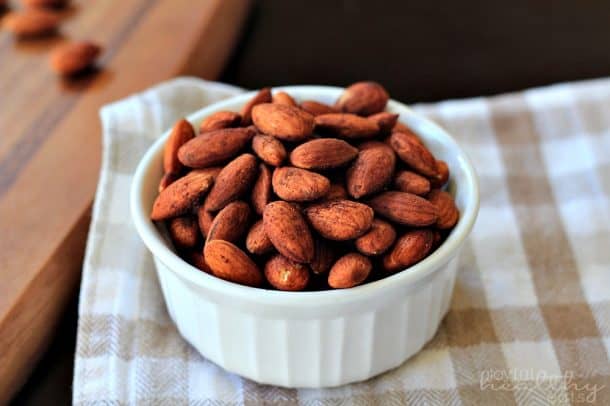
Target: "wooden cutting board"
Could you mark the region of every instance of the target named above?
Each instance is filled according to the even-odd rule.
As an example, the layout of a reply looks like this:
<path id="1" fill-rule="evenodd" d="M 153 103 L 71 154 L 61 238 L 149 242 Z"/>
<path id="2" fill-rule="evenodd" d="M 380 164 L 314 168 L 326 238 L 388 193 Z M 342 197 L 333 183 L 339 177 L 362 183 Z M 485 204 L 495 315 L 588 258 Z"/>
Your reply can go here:
<path id="1" fill-rule="evenodd" d="M 25 380 L 53 333 L 59 317 L 68 301 L 78 287 L 92 201 L 96 187 L 100 162 L 100 128 L 98 112 L 102 105 L 180 74 L 189 74 L 211 79 L 218 76 L 230 55 L 247 16 L 250 4 L 249 0 L 97 0 L 76 2 L 64 12 L 65 20 L 57 37 L 30 41 L 16 41 L 8 32 L 0 32 L 0 404 L 4 404 Z M 70 81 L 57 78 L 48 68 L 47 59 L 52 47 L 68 39 L 90 39 L 104 46 L 99 72 Z"/>

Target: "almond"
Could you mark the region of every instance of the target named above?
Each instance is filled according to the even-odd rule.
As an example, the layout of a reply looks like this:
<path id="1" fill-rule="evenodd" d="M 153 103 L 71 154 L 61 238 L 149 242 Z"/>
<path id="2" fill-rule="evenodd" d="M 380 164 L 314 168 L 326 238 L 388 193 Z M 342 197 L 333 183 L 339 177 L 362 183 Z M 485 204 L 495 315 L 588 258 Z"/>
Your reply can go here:
<path id="1" fill-rule="evenodd" d="M 157 197 L 153 205 L 151 215 L 151 219 L 155 221 L 162 220 L 181 215 L 185 213 L 191 209 L 211 187 L 213 182 L 213 176 L 208 173 L 195 170 L 190 172 L 185 176 L 177 180 L 162 191 Z"/>
<path id="2" fill-rule="evenodd" d="M 427 194 L 430 190 L 431 186 L 429 180 L 422 176 L 415 173 L 411 171 L 400 171 L 396 176 L 394 181 L 394 185 L 396 189 L 402 192 L 410 193 L 422 196 Z"/>
<path id="3" fill-rule="evenodd" d="M 377 82 L 358 82 L 346 88 L 337 101 L 336 106 L 344 112 L 367 116 L 373 114 L 378 113 L 384 110 L 389 98 L 387 91 Z"/>
<path id="4" fill-rule="evenodd" d="M 247 203 L 240 201 L 236 201 L 228 204 L 221 210 L 216 215 L 210 227 L 207 237 L 206 243 L 212 240 L 218 239 L 235 243 L 245 234 L 248 229 L 248 224 L 250 216 L 250 209 Z"/>
<path id="5" fill-rule="evenodd" d="M 178 158 L 178 152 L 179 148 L 195 136 L 194 130 L 191 124 L 186 119 L 182 119 L 175 123 L 169 136 L 165 144 L 163 164 L 165 173 L 179 174 L 183 170 L 183 165 Z"/>
<path id="6" fill-rule="evenodd" d="M 375 122 L 353 114 L 341 113 L 334 114 L 327 114 L 316 116 L 315 119 L 316 130 L 349 139 L 357 139 L 371 137 L 377 135 L 379 132 L 379 127 Z"/>
<path id="7" fill-rule="evenodd" d="M 439 188 L 443 187 L 447 182 L 449 178 L 450 174 L 448 166 L 446 162 L 441 160 L 437 160 L 436 163 L 437 170 L 437 174 L 430 179 L 430 184 L 431 182 L 432 187 Z"/>
<path id="8" fill-rule="evenodd" d="M 271 200 L 272 176 L 270 169 L 266 165 L 261 163 L 259 166 L 259 174 L 253 188 L 251 197 L 253 208 L 258 215 L 262 215 L 265 207 Z"/>
<path id="9" fill-rule="evenodd" d="M 292 204 L 281 201 L 277 201 L 268 204 L 265 208 L 263 215 L 264 225 L 265 232 L 279 253 L 292 260 L 301 263 L 308 263 L 312 261 L 314 256 L 314 245 L 311 233 L 302 215 Z"/>
<path id="10" fill-rule="evenodd" d="M 252 118 L 255 125 L 259 131 L 286 141 L 301 141 L 309 137 L 312 133 L 314 125 L 314 117 L 300 108 L 288 105 L 268 103 L 255 105 L 252 111 Z"/>
<path id="11" fill-rule="evenodd" d="M 354 159 L 358 153 L 358 149 L 352 146 L 345 141 L 331 138 L 322 138 L 306 142 L 300 145 L 293 150 L 290 155 L 290 162 L 297 167 L 307 169 L 329 169 L 339 167 L 345 165 Z"/>
<path id="12" fill-rule="evenodd" d="M 349 253 L 338 259 L 330 270 L 328 277 L 328 284 L 333 288 L 348 288 L 356 286 L 364 282 L 370 273 L 372 268 L 372 264 L 368 258 L 358 253 Z"/>
<path id="13" fill-rule="evenodd" d="M 373 210 L 365 204 L 355 202 L 347 200 L 333 200 L 311 205 L 304 211 L 314 229 L 324 237 L 331 240 L 336 240 L 340 241 L 353 239 L 359 237 L 369 230 L 373 220 Z"/>
<path id="14" fill-rule="evenodd" d="M 453 197 L 448 193 L 438 189 L 434 189 L 428 194 L 428 199 L 436 208 L 438 215 L 438 219 L 435 226 L 441 229 L 449 229 L 455 226 L 459 218 L 459 211 L 455 204 Z"/>
<path id="15" fill-rule="evenodd" d="M 275 250 L 271 241 L 268 237 L 264 230 L 264 224 L 262 219 L 254 224 L 251 228 L 246 238 L 246 247 L 248 251 L 257 255 L 261 255 Z"/>
<path id="16" fill-rule="evenodd" d="M 242 125 L 250 125 L 252 122 L 252 111 L 253 107 L 259 104 L 272 102 L 272 96 L 270 88 L 263 88 L 247 103 L 243 107 L 241 112 L 242 120 Z"/>
<path id="17" fill-rule="evenodd" d="M 287 157 L 287 153 L 283 144 L 275 137 L 268 135 L 258 134 L 252 138 L 252 148 L 258 157 L 266 163 L 273 166 L 280 166 Z"/>
<path id="18" fill-rule="evenodd" d="M 287 93 L 282 91 L 278 91 L 280 92 L 275 93 L 272 98 L 272 102 L 278 104 L 282 104 L 296 107 L 297 105 L 296 101 Z"/>
<path id="19" fill-rule="evenodd" d="M 31 9 L 20 12 L 11 12 L 5 16 L 2 22 L 3 28 L 19 37 L 32 37 L 46 35 L 55 32 L 60 22 L 60 19 L 58 15 L 54 13 L 37 9 Z"/>
<path id="20" fill-rule="evenodd" d="M 428 229 L 411 230 L 399 238 L 391 252 L 384 257 L 383 264 L 385 269 L 392 272 L 400 270 L 410 266 L 425 258 L 430 251 L 433 245 L 435 237 L 433 232 Z"/>
<path id="21" fill-rule="evenodd" d="M 212 166 L 223 163 L 233 158 L 238 155 L 240 151 L 244 149 L 248 143 L 257 132 L 251 128 L 229 128 L 207 132 L 192 139 L 179 148 L 178 153 L 178 158 L 185 166 L 193 168 L 203 168 Z"/>
<path id="22" fill-rule="evenodd" d="M 394 171 L 396 159 L 394 153 L 391 148 L 382 143 L 378 143 L 378 147 L 370 147 L 360 151 L 356 159 L 346 173 L 346 180 L 347 190 L 350 195 L 356 199 L 375 193 L 383 189 L 391 180 Z"/>
<path id="23" fill-rule="evenodd" d="M 333 107 L 323 103 L 311 100 L 307 100 L 302 102 L 300 106 L 301 108 L 311 114 L 311 115 L 316 116 L 324 114 L 339 113 L 339 110 Z"/>
<path id="24" fill-rule="evenodd" d="M 318 238 L 314 240 L 315 246 L 314 260 L 310 263 L 310 267 L 314 274 L 320 274 L 328 272 L 332 266 L 335 261 L 336 255 L 335 249 L 331 245 L 328 241 L 323 241 Z"/>
<path id="25" fill-rule="evenodd" d="M 373 209 L 377 213 L 396 223 L 416 227 L 421 227 L 430 225 L 436 223 L 438 217 L 436 209 L 430 202 L 423 198 L 413 194 L 393 191 L 389 191 L 381 194 L 370 200 L 369 204 Z"/>
<path id="26" fill-rule="evenodd" d="M 336 183 L 334 183 L 330 185 L 330 187 L 329 192 L 324 196 L 324 200 L 331 201 L 329 200 L 343 199 L 347 199 L 348 197 L 347 191 L 343 185 Z"/>
<path id="27" fill-rule="evenodd" d="M 282 199 L 288 201 L 294 201 L 299 202 L 316 200 L 326 195 L 330 188 L 330 181 L 325 177 L 319 174 L 303 169 L 291 167 L 283 167 L 274 169 L 272 180 L 273 189 L 276 195 Z"/>
<path id="28" fill-rule="evenodd" d="M 375 122 L 378 126 L 381 134 L 390 134 L 395 126 L 397 122 L 399 116 L 400 115 L 386 112 L 382 112 L 366 117 L 370 120 Z"/>
<path id="29" fill-rule="evenodd" d="M 103 49 L 95 43 L 84 41 L 80 41 L 59 46 L 53 50 L 50 59 L 51 68 L 57 73 L 61 75 L 72 75 L 91 67 Z"/>
<path id="30" fill-rule="evenodd" d="M 384 253 L 393 243 L 396 237 L 396 233 L 391 224 L 379 219 L 374 219 L 369 231 L 365 234 L 357 239 L 355 243 L 356 248 L 363 254 L 368 255 L 378 255 Z"/>
<path id="31" fill-rule="evenodd" d="M 294 262 L 278 253 L 270 259 L 265 265 L 264 273 L 266 278 L 271 285 L 277 289 L 287 291 L 299 291 L 305 289 L 309 281 L 309 271 L 306 265 Z"/>
<path id="32" fill-rule="evenodd" d="M 397 122 L 392 130 L 392 132 L 398 132 L 403 134 L 407 137 L 413 141 L 422 145 L 424 145 L 423 141 L 408 127 L 404 124 L 400 122 Z"/>
<path id="33" fill-rule="evenodd" d="M 20 0 L 25 6 L 30 7 L 37 8 L 41 7 L 48 8 L 58 8 L 66 6 L 71 0 Z"/>
<path id="34" fill-rule="evenodd" d="M 205 261 L 215 276 L 232 282 L 255 287 L 262 285 L 263 281 L 263 275 L 254 262 L 241 249 L 229 242 L 221 240 L 213 240 L 206 244 L 204 251 L 204 255 Z"/>
<path id="35" fill-rule="evenodd" d="M 238 199 L 248 191 L 256 179 L 258 172 L 258 164 L 255 156 L 251 154 L 242 154 L 224 167 L 216 178 L 214 184 L 207 197 L 205 204 L 209 211 L 216 211 L 222 208 L 230 202 Z"/>
<path id="36" fill-rule="evenodd" d="M 206 209 L 205 205 L 200 205 L 197 211 L 198 222 L 200 230 L 203 236 L 207 236 L 211 228 L 215 215 Z"/>
<path id="37" fill-rule="evenodd" d="M 217 130 L 235 127 L 240 126 L 242 119 L 241 114 L 230 111 L 220 111 L 210 115 L 202 121 L 199 127 L 199 134 L 203 133 Z"/>
<path id="38" fill-rule="evenodd" d="M 403 133 L 395 132 L 390 136 L 390 145 L 403 162 L 410 166 L 413 170 L 422 175 L 429 177 L 435 176 L 437 172 L 436 160 L 426 147 L 412 140 Z"/>
<path id="39" fill-rule="evenodd" d="M 211 270 L 205 261 L 203 254 L 198 250 L 193 249 L 183 254 L 183 258 L 190 264 L 204 272 L 209 274 L 213 274 Z"/>
<path id="40" fill-rule="evenodd" d="M 191 248 L 198 244 L 200 232 L 197 222 L 193 216 L 187 215 L 189 216 L 182 216 L 174 218 L 169 221 L 168 232 L 174 245 L 178 248 Z"/>
<path id="41" fill-rule="evenodd" d="M 159 182 L 158 191 L 160 193 L 172 183 L 179 178 L 179 174 L 169 173 L 165 173 L 164 175 Z"/>

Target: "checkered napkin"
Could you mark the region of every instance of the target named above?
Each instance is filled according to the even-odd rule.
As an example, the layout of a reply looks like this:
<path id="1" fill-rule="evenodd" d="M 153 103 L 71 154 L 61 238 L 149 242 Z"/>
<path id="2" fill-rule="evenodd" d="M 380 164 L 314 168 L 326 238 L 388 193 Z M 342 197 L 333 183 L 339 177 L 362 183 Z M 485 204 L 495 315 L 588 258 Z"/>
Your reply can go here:
<path id="1" fill-rule="evenodd" d="M 178 333 L 166 311 L 150 256 L 131 225 L 128 204 L 130 181 L 136 165 L 148 146 L 175 120 L 210 103 L 238 93 L 241 89 L 190 78 L 179 78 L 102 108 L 103 162 L 88 243 L 81 289 L 73 395 L 74 404 L 306 404 L 496 404 L 610 404 L 610 83 L 608 79 L 560 85 L 506 95 L 415 106 L 418 111 L 434 119 L 452 133 L 469 154 L 479 172 L 482 192 L 479 219 L 463 251 L 451 308 L 435 337 L 420 353 L 396 369 L 363 383 L 325 390 L 293 390 L 260 385 L 227 372 L 199 355 Z"/>

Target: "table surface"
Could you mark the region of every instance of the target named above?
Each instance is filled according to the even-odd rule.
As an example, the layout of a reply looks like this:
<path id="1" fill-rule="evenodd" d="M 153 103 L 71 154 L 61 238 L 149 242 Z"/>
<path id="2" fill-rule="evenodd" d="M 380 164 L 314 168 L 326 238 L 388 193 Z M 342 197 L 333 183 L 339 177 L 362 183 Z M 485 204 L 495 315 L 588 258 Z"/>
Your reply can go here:
<path id="1" fill-rule="evenodd" d="M 427 101 L 492 94 L 563 81 L 610 75 L 610 54 L 606 51 L 610 36 L 610 3 L 603 1 L 591 1 L 586 4 L 564 0 L 554 1 L 552 7 L 525 1 L 507 2 L 466 1 L 462 2 L 371 2 L 364 0 L 333 2 L 314 0 L 306 2 L 286 2 L 282 0 L 262 0 L 253 8 L 234 54 L 221 76 L 221 80 L 248 88 L 288 84 L 322 84 L 343 85 L 362 79 L 374 79 L 383 83 L 394 98 L 407 102 Z M 58 404 L 69 403 L 76 324 L 76 291 L 49 349 L 30 378 L 15 399 L 15 404 L 35 404 L 51 399 Z M 83 139 L 97 149 L 99 132 L 94 123 Z M 48 79 L 42 73 L 28 87 L 31 96 Z M 90 173 L 83 193 L 91 197 L 95 186 L 95 173 Z M 53 117 L 45 121 L 31 121 L 26 124 L 41 130 L 53 125 Z M 11 45 L 0 36 L 0 59 Z M 0 190 L 6 175 L 0 156 Z M 0 62 L 0 82 L 7 82 L 7 77 Z M 10 52 L 29 52 L 32 58 L 37 51 L 14 49 Z M 109 82 L 120 72 L 107 72 Z M 206 76 L 206 72 L 194 69 L 193 73 Z M 9 108 L 2 102 L 1 115 Z M 1 137 L 0 145 L 10 141 Z M 127 17 L 117 12 L 117 18 Z M 47 131 L 39 131 L 39 137 Z"/>

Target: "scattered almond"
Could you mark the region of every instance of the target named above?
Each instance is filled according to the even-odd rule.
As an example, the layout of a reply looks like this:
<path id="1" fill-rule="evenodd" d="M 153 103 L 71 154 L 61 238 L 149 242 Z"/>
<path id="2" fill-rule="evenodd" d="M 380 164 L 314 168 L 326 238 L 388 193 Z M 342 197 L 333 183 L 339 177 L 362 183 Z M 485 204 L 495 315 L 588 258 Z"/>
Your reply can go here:
<path id="1" fill-rule="evenodd" d="M 193 216 L 188 215 L 174 218 L 169 221 L 168 231 L 173 242 L 176 247 L 184 249 L 185 248 L 192 248 L 199 242 L 199 230 L 197 222 Z"/>
<path id="2" fill-rule="evenodd" d="M 3 28 L 16 36 L 21 38 L 42 36 L 51 34 L 55 32 L 60 22 L 60 17 L 56 14 L 51 12 L 38 9 L 28 9 L 20 12 L 10 12 L 3 18 L 2 23 Z"/>
<path id="3" fill-rule="evenodd" d="M 208 210 L 215 211 L 219 210 L 229 203 L 243 196 L 250 188 L 256 179 L 258 172 L 258 166 L 256 158 L 251 154 L 243 154 L 232 161 L 223 168 L 216 178 L 214 184 L 207 197 L 205 203 Z"/>
<path id="4" fill-rule="evenodd" d="M 435 233 L 428 229 L 420 229 L 407 232 L 403 236 L 399 238 L 391 252 L 384 257 L 383 261 L 384 267 L 387 271 L 394 272 L 412 265 L 425 258 L 432 248 L 435 238 Z"/>
<path id="5" fill-rule="evenodd" d="M 375 212 L 388 219 L 402 225 L 417 227 L 427 226 L 436 223 L 438 216 L 436 208 L 427 200 L 414 194 L 393 191 L 389 191 L 381 194 L 370 200 L 368 204 L 372 207 Z"/>
<path id="6" fill-rule="evenodd" d="M 384 110 L 389 98 L 387 91 L 379 84 L 375 82 L 359 82 L 347 87 L 338 100 L 336 105 L 341 111 L 349 113 L 368 116 L 367 115 L 378 113 Z"/>
<path id="7" fill-rule="evenodd" d="M 391 181 L 395 166 L 396 159 L 393 150 L 383 143 L 376 143 L 378 146 L 370 146 L 365 149 L 360 151 L 356 159 L 346 173 L 346 179 L 347 191 L 353 198 L 357 199 L 380 191 Z"/>
<path id="8" fill-rule="evenodd" d="M 282 201 L 277 201 L 268 204 L 263 213 L 264 228 L 265 232 L 279 253 L 292 260 L 301 263 L 308 263 L 312 261 L 314 256 L 314 245 L 311 233 L 302 215 L 292 204 Z"/>
<path id="9" fill-rule="evenodd" d="M 438 214 L 438 219 L 435 225 L 440 229 L 449 229 L 455 226 L 459 218 L 459 212 L 452 197 L 449 193 L 438 189 L 434 189 L 429 193 L 428 198 L 431 204 L 435 206 Z"/>
<path id="10" fill-rule="evenodd" d="M 193 168 L 204 168 L 224 163 L 235 157 L 245 148 L 248 143 L 257 132 L 251 128 L 229 128 L 207 132 L 196 137 L 187 142 L 178 149 L 178 158 L 185 166 Z"/>
<path id="11" fill-rule="evenodd" d="M 434 156 L 430 153 L 426 147 L 414 141 L 403 133 L 395 132 L 390 136 L 390 145 L 402 161 L 409 165 L 413 170 L 422 175 L 429 177 L 435 176 L 437 173 L 437 165 Z"/>
<path id="12" fill-rule="evenodd" d="M 205 194 L 210 188 L 213 182 L 213 176 L 206 172 L 192 171 L 185 176 L 177 180 L 163 190 L 157 197 L 153 205 L 151 215 L 151 219 L 155 221 L 167 219 L 181 215 L 190 210 Z"/>
<path id="13" fill-rule="evenodd" d="M 355 202 L 347 200 L 333 200 L 311 205 L 305 210 L 305 214 L 313 227 L 319 234 L 328 239 L 340 241 L 353 239 L 357 238 L 367 232 L 371 226 L 373 219 L 373 210 L 365 204 Z"/>
<path id="14" fill-rule="evenodd" d="M 306 142 L 300 145 L 293 150 L 290 155 L 290 162 L 295 166 L 301 168 L 319 170 L 335 168 L 346 165 L 358 155 L 358 149 L 352 146 L 345 141 L 332 138 L 322 138 Z"/>
<path id="15" fill-rule="evenodd" d="M 246 247 L 248 251 L 254 254 L 259 255 L 265 254 L 275 250 L 271 241 L 268 237 L 264 230 L 264 224 L 262 218 L 253 225 L 248 233 L 246 240 Z"/>
<path id="16" fill-rule="evenodd" d="M 350 288 L 358 285 L 365 281 L 372 269 L 371 261 L 366 257 L 357 253 L 350 253 L 338 259 L 330 270 L 328 278 L 328 284 L 332 287 L 337 289 Z"/>
<path id="17" fill-rule="evenodd" d="M 183 165 L 178 158 L 178 152 L 179 148 L 195 136 L 194 130 L 191 124 L 186 119 L 182 119 L 176 122 L 165 144 L 163 165 L 166 174 L 178 174 L 183 170 Z"/>
<path id="18" fill-rule="evenodd" d="M 316 200 L 326 195 L 330 189 L 330 181 L 322 175 L 303 169 L 292 167 L 282 167 L 274 169 L 272 180 L 273 190 L 277 196 L 284 200 L 300 202 Z"/>
<path id="19" fill-rule="evenodd" d="M 252 148 L 256 155 L 267 164 L 274 166 L 280 166 L 287 157 L 287 153 L 283 144 L 276 138 L 270 135 L 258 134 L 252 138 Z"/>
<path id="20" fill-rule="evenodd" d="M 309 279 L 309 270 L 306 265 L 300 263 L 294 262 L 280 254 L 276 254 L 266 263 L 264 271 L 266 278 L 271 285 L 280 290 L 291 291 L 298 291 L 302 290 L 307 286 Z"/>
<path id="21" fill-rule="evenodd" d="M 236 243 L 247 232 L 250 215 L 250 209 L 247 203 L 240 201 L 235 201 L 228 204 L 217 213 L 213 221 L 207 234 L 206 244 L 213 240 L 218 239 Z"/>
<path id="22" fill-rule="evenodd" d="M 314 117 L 300 108 L 288 105 L 271 103 L 263 103 L 255 106 L 252 110 L 252 119 L 258 130 L 265 134 L 272 135 L 280 139 L 287 141 L 301 141 L 309 137 L 312 133 L 314 126 Z"/>
<path id="23" fill-rule="evenodd" d="M 400 171 L 396 176 L 394 181 L 394 185 L 397 190 L 422 196 L 427 194 L 430 190 L 430 181 L 426 178 L 411 171 Z"/>
<path id="24" fill-rule="evenodd" d="M 353 114 L 341 113 L 337 113 L 335 114 L 329 114 L 319 115 L 315 117 L 315 122 L 316 130 L 338 136 L 343 138 L 354 139 L 358 139 L 370 137 L 377 135 L 379 132 L 379 126 L 373 121 Z"/>
<path id="25" fill-rule="evenodd" d="M 379 219 L 375 219 L 372 224 L 370 230 L 365 234 L 357 239 L 355 242 L 356 247 L 362 254 L 371 256 L 383 254 L 394 242 L 397 234 L 391 224 Z"/>
<path id="26" fill-rule="evenodd" d="M 215 276 L 232 282 L 255 287 L 262 285 L 263 281 L 263 276 L 261 272 L 254 262 L 243 251 L 233 244 L 229 242 L 221 240 L 213 240 L 206 244 L 204 250 L 204 255 L 205 261 Z"/>
<path id="27" fill-rule="evenodd" d="M 199 134 L 203 133 L 218 130 L 240 126 L 242 119 L 240 114 L 235 112 L 227 111 L 219 111 L 209 116 L 201 122 L 199 129 Z"/>

